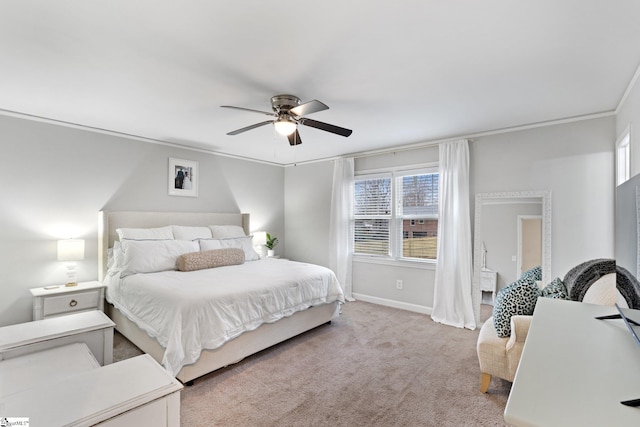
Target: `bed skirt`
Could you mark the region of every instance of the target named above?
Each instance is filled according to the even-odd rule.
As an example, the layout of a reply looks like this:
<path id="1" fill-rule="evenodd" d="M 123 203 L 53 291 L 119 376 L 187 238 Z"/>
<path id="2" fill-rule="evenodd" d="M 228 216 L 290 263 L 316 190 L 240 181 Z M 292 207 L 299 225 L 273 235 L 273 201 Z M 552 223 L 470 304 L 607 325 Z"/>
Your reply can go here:
<path id="1" fill-rule="evenodd" d="M 338 302 L 324 304 L 301 311 L 272 323 L 266 323 L 254 330 L 246 332 L 216 349 L 210 350 L 203 350 L 197 362 L 193 364 L 184 366 L 177 375 L 176 378 L 185 383 L 221 368 L 239 362 L 244 358 L 330 321 L 339 314 L 340 306 Z M 116 329 L 132 343 L 161 363 L 164 353 L 164 348 L 153 338 L 140 329 L 111 304 L 105 303 L 105 312 L 116 324 Z"/>

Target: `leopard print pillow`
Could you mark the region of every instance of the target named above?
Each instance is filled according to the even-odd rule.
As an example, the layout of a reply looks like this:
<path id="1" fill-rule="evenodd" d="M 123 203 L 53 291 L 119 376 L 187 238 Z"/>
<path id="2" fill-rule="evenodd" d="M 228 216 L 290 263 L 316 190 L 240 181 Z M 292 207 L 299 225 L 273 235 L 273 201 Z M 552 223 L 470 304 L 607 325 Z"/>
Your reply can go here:
<path id="1" fill-rule="evenodd" d="M 180 271 L 191 271 L 224 266 L 243 264 L 245 260 L 244 250 L 239 248 L 225 248 L 223 249 L 216 249 L 189 253 L 181 255 L 177 261 L 177 266 Z"/>
<path id="2" fill-rule="evenodd" d="M 544 297 L 558 299 L 570 300 L 569 293 L 566 287 L 560 278 L 556 278 L 546 286 L 542 291 L 542 296 Z"/>
<path id="3" fill-rule="evenodd" d="M 536 284 L 532 283 L 528 280 L 519 280 L 502 289 L 497 294 L 493 310 L 494 327 L 499 337 L 509 337 L 511 333 L 511 317 L 515 315 L 532 315 L 538 298 L 542 293 Z"/>

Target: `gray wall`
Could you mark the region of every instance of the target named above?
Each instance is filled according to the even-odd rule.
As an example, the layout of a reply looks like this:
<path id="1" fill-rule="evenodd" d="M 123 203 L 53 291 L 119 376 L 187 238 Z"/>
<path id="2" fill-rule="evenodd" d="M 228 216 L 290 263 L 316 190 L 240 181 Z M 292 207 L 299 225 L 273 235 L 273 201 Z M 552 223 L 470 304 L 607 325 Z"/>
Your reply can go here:
<path id="1" fill-rule="evenodd" d="M 56 239 L 76 236 L 86 240 L 85 260 L 78 264 L 78 280 L 97 280 L 97 232 L 98 210 L 108 210 L 245 212 L 251 214 L 252 229 L 269 231 L 281 237 L 282 245 L 277 249 L 284 252 L 284 170 L 280 167 L 240 160 L 40 122 L 0 116 L 0 139 L 3 149 L 0 165 L 6 179 L 2 191 L 0 217 L 0 326 L 28 321 L 32 318 L 32 300 L 28 288 L 64 283 L 66 276 L 63 264 L 56 261 Z M 200 185 L 198 198 L 167 196 L 168 157 L 175 157 L 199 162 Z"/>
<path id="2" fill-rule="evenodd" d="M 333 161 L 326 161 L 289 167 L 285 168 L 285 182 L 284 186 L 285 198 L 285 235 L 287 236 L 286 257 L 293 260 L 318 264 L 329 267 L 329 233 L 331 198 L 333 175 Z"/>
<path id="3" fill-rule="evenodd" d="M 588 259 L 614 256 L 613 142 L 615 138 L 615 118 L 611 116 L 602 118 L 503 133 L 475 138 L 471 145 L 471 209 L 473 210 L 475 193 L 538 190 L 552 190 L 552 277 L 563 277 L 570 268 Z M 330 202 L 333 162 L 324 162 L 288 168 L 285 174 L 286 201 L 285 208 L 287 239 L 287 256 L 293 259 L 304 256 L 309 261 L 326 265 L 329 251 L 328 243 L 329 223 L 327 216 Z M 376 302 L 427 312 L 432 308 L 435 272 L 432 265 L 415 267 L 405 265 L 375 264 L 355 261 L 353 268 L 353 289 L 354 293 Z M 357 158 L 355 165 L 357 171 L 424 163 L 437 160 L 438 147 Z M 404 280 L 404 290 L 396 290 L 396 279 Z"/>
<path id="4" fill-rule="evenodd" d="M 473 193 L 511 191 L 552 190 L 552 213 L 551 278 L 562 277 L 574 266 L 589 259 L 614 257 L 614 162 L 615 118 L 611 116 L 597 119 L 586 120 L 482 137 L 471 144 L 472 171 L 471 184 Z"/>

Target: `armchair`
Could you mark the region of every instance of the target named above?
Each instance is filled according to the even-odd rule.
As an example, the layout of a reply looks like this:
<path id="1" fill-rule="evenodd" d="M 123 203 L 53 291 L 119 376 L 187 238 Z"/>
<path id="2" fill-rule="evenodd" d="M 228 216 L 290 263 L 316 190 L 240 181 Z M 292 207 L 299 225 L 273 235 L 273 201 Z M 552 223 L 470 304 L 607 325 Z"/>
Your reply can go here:
<path id="1" fill-rule="evenodd" d="M 511 337 L 501 338 L 497 335 L 492 317 L 485 321 L 480 331 L 477 343 L 477 351 L 480 364 L 481 378 L 481 384 L 480 389 L 484 394 L 488 389 L 492 376 L 504 379 L 511 382 L 514 380 L 515 374 L 517 369 L 531 321 L 532 316 L 522 315 L 511 316 Z"/>

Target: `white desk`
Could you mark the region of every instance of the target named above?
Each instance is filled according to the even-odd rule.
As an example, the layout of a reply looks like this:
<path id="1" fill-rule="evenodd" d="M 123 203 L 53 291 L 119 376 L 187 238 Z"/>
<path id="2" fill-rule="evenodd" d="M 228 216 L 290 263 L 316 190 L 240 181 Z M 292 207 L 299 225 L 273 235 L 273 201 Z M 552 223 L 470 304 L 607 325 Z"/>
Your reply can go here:
<path id="1" fill-rule="evenodd" d="M 622 405 L 619 401 L 640 398 L 640 349 L 626 328 L 622 320 L 595 320 L 594 316 L 616 314 L 615 307 L 595 305 L 577 302 L 540 298 L 537 303 L 532 322 L 504 414 L 505 422 L 515 426 L 635 426 L 640 426 L 640 409 Z M 631 318 L 640 322 L 640 310 L 628 310 Z"/>

